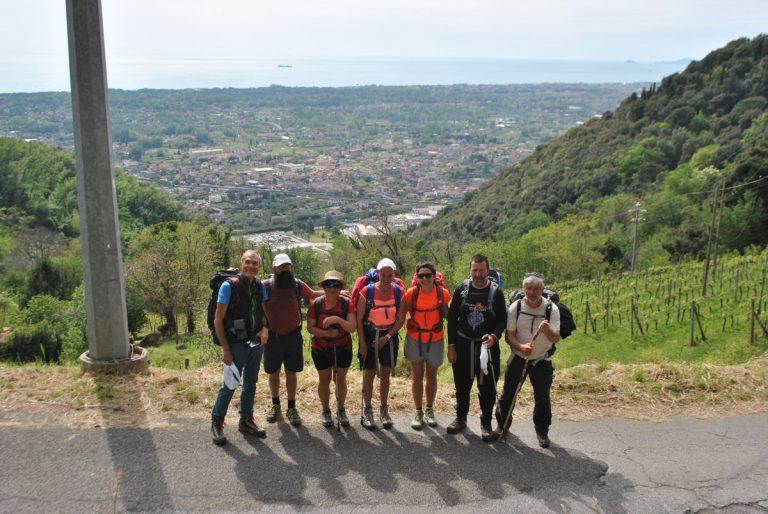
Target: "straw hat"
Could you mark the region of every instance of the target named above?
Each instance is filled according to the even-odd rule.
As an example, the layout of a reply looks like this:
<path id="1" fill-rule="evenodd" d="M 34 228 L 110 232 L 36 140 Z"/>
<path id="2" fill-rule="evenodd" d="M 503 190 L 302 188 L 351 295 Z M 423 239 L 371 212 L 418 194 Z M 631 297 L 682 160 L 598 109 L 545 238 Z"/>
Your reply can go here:
<path id="1" fill-rule="evenodd" d="M 337 281 L 341 282 L 343 289 L 346 285 L 343 276 L 339 271 L 332 270 L 325 273 L 324 278 L 318 283 L 322 287 L 326 281 Z"/>

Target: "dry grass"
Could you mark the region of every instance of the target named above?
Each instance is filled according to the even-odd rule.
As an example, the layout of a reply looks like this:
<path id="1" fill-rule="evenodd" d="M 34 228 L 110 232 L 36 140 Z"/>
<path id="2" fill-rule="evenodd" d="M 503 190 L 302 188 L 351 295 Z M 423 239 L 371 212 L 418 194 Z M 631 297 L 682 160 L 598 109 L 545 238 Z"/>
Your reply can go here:
<path id="1" fill-rule="evenodd" d="M 220 366 L 212 365 L 191 372 L 153 368 L 149 374 L 130 377 L 88 375 L 73 366 L 0 365 L 0 425 L 129 426 L 167 426 L 181 419 L 207 419 L 220 383 Z M 737 366 L 722 366 L 694 364 L 579 366 L 557 372 L 553 392 L 554 414 L 558 419 L 581 420 L 602 417 L 620 417 L 648 420 L 658 420 L 677 415 L 708 417 L 737 413 L 765 411 L 768 404 L 768 355 Z M 317 422 L 319 407 L 316 391 L 317 373 L 310 365 L 300 374 L 298 404 L 306 422 Z M 408 412 L 412 409 L 409 377 L 394 377 L 389 402 L 392 410 Z M 353 371 L 348 378 L 350 395 L 347 404 L 352 415 L 359 413 L 361 374 Z M 441 382 L 435 410 L 446 414 L 453 413 L 453 386 Z M 266 377 L 262 373 L 257 390 L 255 408 L 257 415 L 268 407 L 269 399 Z M 519 402 L 519 416 L 529 418 L 532 407 L 531 387 L 525 386 Z M 239 401 L 236 394 L 230 412 L 235 412 Z M 477 412 L 477 404 L 473 393 L 472 408 Z"/>

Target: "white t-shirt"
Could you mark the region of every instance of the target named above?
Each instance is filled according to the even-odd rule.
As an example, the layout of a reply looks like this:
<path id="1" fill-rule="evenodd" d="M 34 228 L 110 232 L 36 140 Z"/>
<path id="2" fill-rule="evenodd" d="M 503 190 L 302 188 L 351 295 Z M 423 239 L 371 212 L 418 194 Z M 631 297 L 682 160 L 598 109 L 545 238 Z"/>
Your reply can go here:
<path id="1" fill-rule="evenodd" d="M 546 319 L 546 307 L 551 302 L 550 327 L 554 332 L 560 333 L 560 313 L 556 305 L 543 297 L 541 304 L 536 308 L 530 307 L 524 299 L 513 302 L 508 309 L 507 330 L 513 332 L 519 342 L 524 344 L 530 342 L 541 321 Z M 532 360 L 540 359 L 545 356 L 553 344 L 542 331 L 536 338 L 531 355 L 527 357 L 513 348 L 513 351 L 518 356 Z M 520 309 L 518 316 L 517 312 L 518 305 Z"/>

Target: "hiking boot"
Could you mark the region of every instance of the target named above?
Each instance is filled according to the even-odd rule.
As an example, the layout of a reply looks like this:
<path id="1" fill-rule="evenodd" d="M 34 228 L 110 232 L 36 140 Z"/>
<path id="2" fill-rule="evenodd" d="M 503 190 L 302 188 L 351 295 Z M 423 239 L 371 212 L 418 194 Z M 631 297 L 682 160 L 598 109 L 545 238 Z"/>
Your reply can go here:
<path id="1" fill-rule="evenodd" d="M 424 419 L 424 414 L 421 409 L 417 409 L 414 414 L 412 419 L 411 426 L 414 430 L 421 430 L 423 426 L 424 422 L 423 417 Z"/>
<path id="2" fill-rule="evenodd" d="M 466 427 L 466 420 L 462 418 L 457 416 L 446 428 L 448 434 L 457 434 L 463 431 Z"/>
<path id="3" fill-rule="evenodd" d="M 257 425 L 253 419 L 253 416 L 248 418 L 240 418 L 238 429 L 241 433 L 254 435 L 260 438 L 266 437 L 266 431 L 262 428 Z"/>
<path id="4" fill-rule="evenodd" d="M 279 404 L 272 404 L 268 410 L 266 417 L 266 422 L 273 423 L 277 421 L 281 414 Z"/>
<path id="5" fill-rule="evenodd" d="M 380 418 L 383 428 L 388 429 L 393 426 L 393 422 L 391 418 L 388 413 L 388 406 L 380 406 Z"/>
<path id="6" fill-rule="evenodd" d="M 337 416 L 338 422 L 341 427 L 349 427 L 350 423 L 346 411 L 344 407 L 341 407 L 337 412 Z"/>
<path id="7" fill-rule="evenodd" d="M 536 437 L 537 435 L 538 442 L 541 448 L 549 448 L 550 444 L 550 441 L 547 434 L 536 433 Z"/>
<path id="8" fill-rule="evenodd" d="M 322 425 L 327 428 L 333 426 L 334 424 L 332 416 L 330 409 L 325 409 L 327 410 L 323 410 L 321 417 L 322 417 Z"/>
<path id="9" fill-rule="evenodd" d="M 425 411 L 425 415 L 424 417 L 426 424 L 430 427 L 435 427 L 438 425 L 433 408 L 431 407 L 427 407 Z"/>
<path id="10" fill-rule="evenodd" d="M 212 421 L 211 425 L 212 439 L 214 444 L 218 446 L 222 446 L 226 444 L 227 440 L 223 432 L 224 420 L 219 420 L 217 421 Z"/>
<path id="11" fill-rule="evenodd" d="M 372 406 L 369 405 L 364 407 L 364 409 L 361 415 L 361 425 L 365 428 L 371 430 L 376 428 L 376 425 L 374 421 L 373 412 Z"/>
<path id="12" fill-rule="evenodd" d="M 286 413 L 286 417 L 289 422 L 292 426 L 299 426 L 303 423 L 297 409 L 295 407 L 287 409 Z"/>
<path id="13" fill-rule="evenodd" d="M 494 440 L 495 436 L 490 423 L 481 423 L 481 440 L 484 442 L 490 442 Z"/>

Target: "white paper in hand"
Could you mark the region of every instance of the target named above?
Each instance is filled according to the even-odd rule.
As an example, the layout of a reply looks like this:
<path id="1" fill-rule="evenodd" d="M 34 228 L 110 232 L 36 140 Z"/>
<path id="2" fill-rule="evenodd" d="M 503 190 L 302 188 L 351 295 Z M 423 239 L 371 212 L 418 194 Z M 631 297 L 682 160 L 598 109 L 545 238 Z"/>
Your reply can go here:
<path id="1" fill-rule="evenodd" d="M 223 376 L 224 384 L 231 390 L 235 390 L 237 386 L 240 382 L 240 373 L 234 363 L 228 365 L 224 364 L 223 372 Z"/>
<path id="2" fill-rule="evenodd" d="M 488 348 L 484 343 L 481 347 L 480 360 L 480 365 L 484 375 L 488 375 L 488 369 L 489 355 Z"/>

